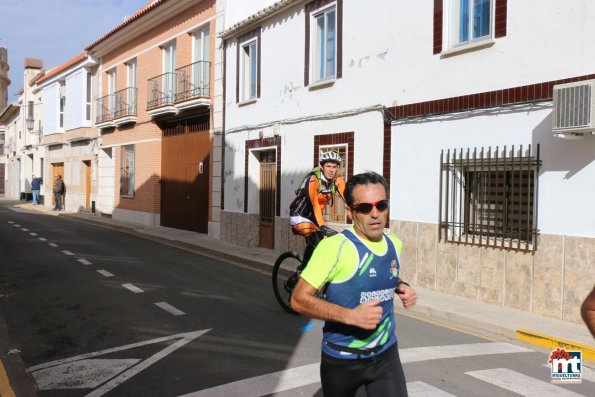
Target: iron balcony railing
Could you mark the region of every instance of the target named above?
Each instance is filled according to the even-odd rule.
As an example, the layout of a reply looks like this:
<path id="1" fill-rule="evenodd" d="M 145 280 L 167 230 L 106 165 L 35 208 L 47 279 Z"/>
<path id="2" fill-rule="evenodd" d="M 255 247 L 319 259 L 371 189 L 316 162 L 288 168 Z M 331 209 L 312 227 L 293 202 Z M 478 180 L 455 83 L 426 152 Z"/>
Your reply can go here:
<path id="1" fill-rule="evenodd" d="M 176 69 L 176 102 L 179 102 L 201 97 L 208 97 L 210 92 L 210 62 L 206 61 L 199 61 Z"/>
<path id="2" fill-rule="evenodd" d="M 96 100 L 96 122 L 97 124 L 112 120 L 114 119 L 115 99 L 115 94 L 109 94 Z"/>
<path id="3" fill-rule="evenodd" d="M 130 116 L 137 116 L 137 87 L 129 87 L 118 91 L 114 93 L 115 98 L 114 103 L 115 106 L 114 111 L 114 118 L 116 119 L 125 117 Z"/>
<path id="4" fill-rule="evenodd" d="M 210 96 L 210 61 L 199 61 L 176 69 L 175 73 L 169 72 L 163 74 L 152 78 L 148 80 L 147 93 L 148 91 L 147 110 L 154 109 L 166 105 L 187 101 L 192 99 Z"/>
<path id="5" fill-rule="evenodd" d="M 150 110 L 162 106 L 175 103 L 175 73 L 171 72 L 168 72 L 152 78 L 148 80 L 147 95 L 148 99 L 147 104 L 147 109 Z"/>

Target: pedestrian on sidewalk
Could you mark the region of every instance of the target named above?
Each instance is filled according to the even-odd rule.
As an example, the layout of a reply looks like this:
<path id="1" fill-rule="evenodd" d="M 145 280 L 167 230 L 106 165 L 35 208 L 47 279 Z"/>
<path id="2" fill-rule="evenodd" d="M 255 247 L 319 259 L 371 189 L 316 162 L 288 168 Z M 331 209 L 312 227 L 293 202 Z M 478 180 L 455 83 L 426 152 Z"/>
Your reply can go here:
<path id="1" fill-rule="evenodd" d="M 347 181 L 344 194 L 347 215 L 353 222 L 353 226 L 336 235 L 324 239 L 319 243 L 292 294 L 291 307 L 302 314 L 326 321 L 323 329 L 322 354 L 320 372 L 324 397 L 343 397 L 354 396 L 359 388 L 365 386 L 368 397 L 407 396 L 406 382 L 399 354 L 395 329 L 394 306 L 394 292 L 398 294 L 405 308 L 410 308 L 416 303 L 416 292 L 406 283 L 399 278 L 400 258 L 403 243 L 394 234 L 384 233 L 389 206 L 387 181 L 380 175 L 371 171 L 353 176 Z M 326 299 L 318 298 L 322 292 Z"/>
<path id="2" fill-rule="evenodd" d="M 32 195 L 33 205 L 37 205 L 40 204 L 40 186 L 43 182 L 42 178 L 41 177 L 37 177 L 34 175 L 32 175 L 31 187 L 32 191 Z"/>
<path id="3" fill-rule="evenodd" d="M 64 190 L 64 183 L 61 177 L 62 176 L 58 174 L 57 176 L 56 174 L 55 180 L 53 186 L 53 191 L 55 198 L 55 204 L 53 210 L 56 211 L 62 210 L 62 197 Z"/>

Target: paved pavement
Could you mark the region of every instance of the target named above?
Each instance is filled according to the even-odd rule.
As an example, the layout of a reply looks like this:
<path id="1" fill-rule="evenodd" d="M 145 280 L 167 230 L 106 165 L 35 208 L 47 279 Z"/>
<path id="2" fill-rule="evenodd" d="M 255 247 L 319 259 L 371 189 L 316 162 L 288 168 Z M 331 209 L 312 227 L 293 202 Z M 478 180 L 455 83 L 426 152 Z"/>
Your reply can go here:
<path id="1" fill-rule="evenodd" d="M 396 305 L 398 312 L 407 315 L 491 338 L 518 340 L 531 344 L 544 351 L 554 350 L 559 347 L 569 350 L 582 350 L 584 359 L 589 361 L 589 367 L 595 362 L 595 340 L 584 324 L 576 324 L 508 308 L 467 299 L 423 288 L 418 286 L 414 286 L 418 294 L 417 306 L 410 310 L 403 309 L 400 305 Z M 51 211 L 48 207 L 26 204 L 16 204 L 14 209 L 18 211 L 36 211 L 53 216 L 62 216 L 73 220 L 91 223 L 104 227 L 111 228 L 180 247 L 243 265 L 270 270 L 278 255 L 271 250 L 262 248 L 246 248 L 218 240 L 203 234 L 159 226 L 148 226 L 128 223 L 90 213 L 70 213 L 62 211 Z"/>

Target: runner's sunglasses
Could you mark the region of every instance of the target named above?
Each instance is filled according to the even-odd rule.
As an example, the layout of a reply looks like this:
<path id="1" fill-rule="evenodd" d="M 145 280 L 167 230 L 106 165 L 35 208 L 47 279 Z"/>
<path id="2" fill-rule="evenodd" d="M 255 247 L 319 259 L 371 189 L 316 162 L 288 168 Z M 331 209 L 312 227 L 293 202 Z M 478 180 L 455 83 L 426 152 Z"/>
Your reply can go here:
<path id="1" fill-rule="evenodd" d="M 363 214 L 369 214 L 375 206 L 379 212 L 387 210 L 389 206 L 389 199 L 380 200 L 372 203 L 361 203 L 350 206 L 351 210 Z"/>

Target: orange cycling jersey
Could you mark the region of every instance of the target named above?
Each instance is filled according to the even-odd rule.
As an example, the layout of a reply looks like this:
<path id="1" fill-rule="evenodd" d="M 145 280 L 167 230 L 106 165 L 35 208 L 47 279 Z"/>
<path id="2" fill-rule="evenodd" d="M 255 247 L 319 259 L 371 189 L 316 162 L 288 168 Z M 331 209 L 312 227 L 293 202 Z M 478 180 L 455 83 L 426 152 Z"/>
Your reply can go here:
<path id="1" fill-rule="evenodd" d="M 323 211 L 333 200 L 333 195 L 336 191 L 343 197 L 345 186 L 345 182 L 342 178 L 338 177 L 331 181 L 327 180 L 321 173 L 319 168 L 315 168 L 306 178 L 290 207 L 290 216 L 293 232 L 300 235 L 307 236 L 316 231 L 320 230 L 321 226 L 325 225 L 325 221 L 323 217 Z"/>

